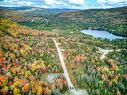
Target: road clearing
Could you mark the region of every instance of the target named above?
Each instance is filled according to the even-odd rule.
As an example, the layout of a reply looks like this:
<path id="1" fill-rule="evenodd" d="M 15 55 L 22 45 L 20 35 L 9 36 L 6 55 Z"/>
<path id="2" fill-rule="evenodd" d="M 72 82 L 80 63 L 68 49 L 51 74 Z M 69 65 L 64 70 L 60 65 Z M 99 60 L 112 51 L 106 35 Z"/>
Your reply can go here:
<path id="1" fill-rule="evenodd" d="M 55 38 L 53 38 L 54 43 L 56 47 L 59 57 L 61 65 L 63 69 L 65 78 L 66 78 L 69 90 L 72 95 L 85 95 L 87 94 L 83 94 L 76 90 L 73 84 L 72 83 L 67 70 L 64 60 L 64 57 L 61 50 L 58 45 L 60 44 L 56 42 Z"/>

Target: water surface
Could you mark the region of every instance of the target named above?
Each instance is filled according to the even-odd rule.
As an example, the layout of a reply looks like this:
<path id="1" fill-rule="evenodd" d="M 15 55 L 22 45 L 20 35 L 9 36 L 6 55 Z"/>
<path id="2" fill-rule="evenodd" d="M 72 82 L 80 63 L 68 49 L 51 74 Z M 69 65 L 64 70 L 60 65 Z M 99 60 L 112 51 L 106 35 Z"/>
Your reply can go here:
<path id="1" fill-rule="evenodd" d="M 91 35 L 94 37 L 99 38 L 112 40 L 119 39 L 127 39 L 127 37 L 117 36 L 113 34 L 106 31 L 94 30 L 81 30 L 81 32 L 86 34 Z"/>

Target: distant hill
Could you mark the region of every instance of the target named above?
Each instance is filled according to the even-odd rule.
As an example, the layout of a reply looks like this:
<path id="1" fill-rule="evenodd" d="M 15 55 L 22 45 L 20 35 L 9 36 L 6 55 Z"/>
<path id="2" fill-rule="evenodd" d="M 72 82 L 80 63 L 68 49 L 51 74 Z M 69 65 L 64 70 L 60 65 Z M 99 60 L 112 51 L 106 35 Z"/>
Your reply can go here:
<path id="1" fill-rule="evenodd" d="M 104 9 L 96 9 L 84 10 L 80 10 L 75 12 L 61 13 L 56 15 L 55 17 L 56 17 L 62 20 L 62 19 L 66 19 L 68 20 L 63 22 L 66 23 L 67 25 L 67 23 L 71 24 L 71 23 L 68 22 L 72 22 L 72 24 L 71 27 L 74 28 L 75 28 L 77 25 L 79 29 L 90 29 L 88 28 L 93 29 L 102 30 L 106 30 L 117 35 L 127 36 L 127 7 L 120 7 L 122 8 L 118 8 Z M 75 27 L 72 27 L 73 26 Z"/>
<path id="2" fill-rule="evenodd" d="M 112 33 L 117 35 L 126 36 L 127 38 L 127 7 L 122 7 L 120 8 L 102 9 L 97 9 L 81 10 L 77 10 L 70 12 L 65 10 L 61 11 L 61 9 L 53 9 L 33 11 L 29 12 L 24 14 L 24 16 L 31 17 L 31 16 L 35 18 L 40 18 L 42 17 L 47 19 L 48 21 L 48 25 L 44 20 L 42 21 L 36 21 L 32 23 L 28 21 L 21 22 L 20 24 L 26 25 L 30 27 L 33 27 L 37 29 L 41 29 L 38 27 L 44 27 L 43 30 L 46 26 L 46 29 L 49 29 L 50 27 L 50 30 L 55 28 L 59 28 L 64 30 L 79 31 L 83 29 L 89 29 L 100 30 L 104 30 Z"/>
<path id="3" fill-rule="evenodd" d="M 0 10 L 29 10 L 33 8 L 31 7 L 26 7 L 28 6 L 20 7 L 8 7 L 0 6 Z"/>
<path id="4" fill-rule="evenodd" d="M 127 8 L 125 5 L 125 7 L 106 9 L 93 9 L 85 10 L 67 9 L 46 9 L 42 8 L 32 7 L 32 11 L 26 11 L 26 9 L 31 9 L 29 8 L 19 8 L 15 10 L 6 10 L 6 8 L 1 10 L 0 12 L 0 16 L 4 17 L 9 18 L 14 21 L 18 22 L 20 24 L 24 25 L 37 29 L 41 30 L 42 29 L 48 29 L 53 30 L 51 29 L 59 28 L 64 30 L 79 31 L 83 29 L 88 29 L 101 30 L 105 30 L 117 35 L 126 36 L 127 38 Z M 16 11 L 19 9 L 21 9 L 21 11 Z M 25 11 L 22 11 L 23 10 Z"/>
<path id="5" fill-rule="evenodd" d="M 77 9 L 66 9 L 68 8 L 63 9 L 53 8 L 54 9 L 47 8 L 33 7 L 24 6 L 22 7 L 6 7 L 0 6 L 0 10 L 4 10 L 13 11 L 23 11 L 21 12 L 27 11 L 27 13 L 29 9 L 30 15 L 32 10 L 32 13 L 39 15 L 43 14 L 44 15 L 54 14 L 66 12 L 71 12 L 79 10 Z M 30 12 L 30 10 L 31 10 L 31 11 Z"/>

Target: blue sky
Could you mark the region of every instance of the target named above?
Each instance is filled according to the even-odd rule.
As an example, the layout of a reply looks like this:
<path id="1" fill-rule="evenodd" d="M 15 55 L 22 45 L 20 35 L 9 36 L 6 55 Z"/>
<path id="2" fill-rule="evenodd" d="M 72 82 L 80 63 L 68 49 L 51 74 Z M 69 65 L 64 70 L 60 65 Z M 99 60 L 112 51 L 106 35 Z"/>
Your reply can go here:
<path id="1" fill-rule="evenodd" d="M 46 8 L 64 8 L 79 9 L 87 9 L 102 8 L 111 8 L 118 7 L 127 6 L 127 0 L 0 0 L 0 6 L 14 6 L 12 7 L 17 6 L 32 6 Z"/>

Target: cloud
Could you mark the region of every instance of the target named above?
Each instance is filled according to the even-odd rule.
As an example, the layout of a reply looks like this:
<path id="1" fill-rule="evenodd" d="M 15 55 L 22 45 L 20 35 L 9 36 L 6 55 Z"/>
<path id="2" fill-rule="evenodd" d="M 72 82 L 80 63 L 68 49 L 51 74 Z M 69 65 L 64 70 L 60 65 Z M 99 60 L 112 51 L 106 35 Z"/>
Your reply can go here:
<path id="1" fill-rule="evenodd" d="M 47 5 L 47 7 L 54 8 L 66 8 L 79 9 L 83 9 L 85 5 L 85 1 L 83 0 L 44 0 L 45 5 Z"/>
<path id="2" fill-rule="evenodd" d="M 119 7 L 126 6 L 127 4 L 127 0 L 97 0 L 97 2 L 101 8 L 108 8 Z"/>
<path id="3" fill-rule="evenodd" d="M 63 5 L 64 7 L 69 6 L 73 6 L 78 5 L 76 6 L 82 5 L 86 2 L 83 0 L 44 0 L 44 1 L 47 5 Z M 61 7 L 62 7 L 63 6 L 61 6 Z"/>
<path id="4" fill-rule="evenodd" d="M 58 2 L 55 0 L 44 0 L 47 5 L 52 5 L 56 3 Z"/>
<path id="5" fill-rule="evenodd" d="M 44 0 L 45 4 L 50 5 L 62 5 L 60 4 L 64 5 L 65 4 L 64 0 Z"/>
<path id="6" fill-rule="evenodd" d="M 76 4 L 80 4 L 81 5 L 85 3 L 85 0 L 69 0 L 70 3 Z"/>
<path id="7" fill-rule="evenodd" d="M 119 5 L 126 4 L 127 6 L 127 0 L 98 0 L 96 1 L 100 4 L 105 4 L 103 5 L 107 4 L 111 5 L 115 4 L 119 4 L 117 5 L 121 4 Z"/>
<path id="8" fill-rule="evenodd" d="M 1 7 L 2 5 L 5 6 L 10 6 L 8 5 L 13 6 L 13 5 L 16 6 L 25 6 L 26 5 L 27 6 L 34 5 L 34 3 L 29 1 L 23 0 L 4 0 L 0 1 L 0 3 Z"/>
<path id="9" fill-rule="evenodd" d="M 127 6 L 127 0 L 0 0 L 0 6 L 33 6 L 37 7 L 52 8 L 64 8 L 79 9 L 84 9 L 99 8 L 109 8 L 116 7 Z"/>
<path id="10" fill-rule="evenodd" d="M 18 4 L 21 5 L 28 5 L 29 6 L 35 4 L 33 2 L 21 1 L 23 2 L 18 1 Z"/>

